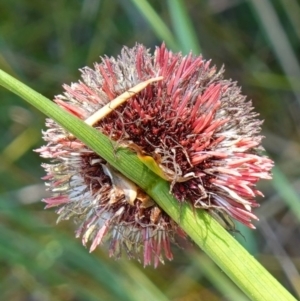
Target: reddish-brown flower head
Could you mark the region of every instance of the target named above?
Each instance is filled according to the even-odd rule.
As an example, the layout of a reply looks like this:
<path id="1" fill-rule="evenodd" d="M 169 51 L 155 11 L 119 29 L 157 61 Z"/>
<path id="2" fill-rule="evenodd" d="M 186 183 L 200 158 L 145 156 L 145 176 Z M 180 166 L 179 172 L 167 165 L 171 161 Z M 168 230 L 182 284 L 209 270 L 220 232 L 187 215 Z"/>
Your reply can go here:
<path id="1" fill-rule="evenodd" d="M 155 164 L 157 173 L 170 182 L 170 192 L 181 202 L 189 202 L 196 208 L 206 209 L 224 225 L 228 225 L 228 216 L 254 229 L 250 219 L 258 219 L 251 211 L 252 207 L 258 207 L 254 197 L 262 194 L 254 187 L 260 178 L 270 179 L 271 160 L 262 155 L 260 128 L 262 122 L 256 119 L 257 114 L 252 112 L 252 104 L 241 95 L 236 83 L 223 79 L 223 71 L 210 66 L 210 62 L 191 55 L 185 56 L 168 51 L 164 45 L 158 47 L 153 56 L 140 44 L 131 49 L 124 47 L 117 58 L 103 58 L 101 64 L 95 64 L 94 69 L 86 68 L 82 69 L 82 81 L 64 86 L 65 93 L 56 97 L 56 103 L 79 118 L 85 120 L 95 112 L 129 89 L 146 80 L 156 77 L 163 76 L 163 80 L 154 82 L 93 125 L 100 131 L 114 140 L 138 153 L 139 158 L 144 162 L 150 158 Z M 38 150 L 43 157 L 52 159 L 52 163 L 43 165 L 47 173 L 45 179 L 53 196 L 44 200 L 47 204 L 47 208 L 58 206 L 59 221 L 73 217 L 81 222 L 76 236 L 81 236 L 84 245 L 91 240 L 91 252 L 104 241 L 108 239 L 110 255 L 119 256 L 124 249 L 129 256 L 138 258 L 142 250 L 144 265 L 152 264 L 156 266 L 163 258 L 172 259 L 170 242 L 175 241 L 177 235 L 185 236 L 180 228 L 138 187 L 118 172 L 105 161 L 78 140 L 70 139 L 67 132 L 49 118 L 46 124 L 48 128 L 43 137 L 48 144 Z"/>

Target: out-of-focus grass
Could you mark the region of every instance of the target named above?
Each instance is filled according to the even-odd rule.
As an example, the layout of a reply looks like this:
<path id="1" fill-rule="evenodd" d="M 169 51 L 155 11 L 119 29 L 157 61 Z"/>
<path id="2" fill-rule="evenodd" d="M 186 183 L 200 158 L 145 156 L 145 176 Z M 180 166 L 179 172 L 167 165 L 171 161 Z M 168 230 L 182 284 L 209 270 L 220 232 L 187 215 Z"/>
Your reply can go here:
<path id="1" fill-rule="evenodd" d="M 0 67 L 28 84 L 49 98 L 61 92 L 61 83 L 75 81 L 79 76 L 78 69 L 99 60 L 99 56 L 117 54 L 123 45 L 133 46 L 137 41 L 153 48 L 164 39 L 168 47 L 187 53 L 190 49 L 197 53 L 201 50 L 205 58 L 211 58 L 219 68 L 224 63 L 226 67 L 226 76 L 238 81 L 247 95 L 252 99 L 255 107 L 265 121 L 263 129 L 266 134 L 265 146 L 277 164 L 274 184 L 263 182 L 259 185 L 266 196 L 256 213 L 265 219 L 262 223 L 257 223 L 258 231 L 240 229 L 245 238 L 237 237 L 291 292 L 299 297 L 299 221 L 296 211 L 299 206 L 300 134 L 299 58 L 300 39 L 299 32 L 300 6 L 297 1 L 212 1 L 171 1 L 97 0 L 44 2 L 35 0 L 2 0 L 0 4 Z M 43 144 L 38 133 L 44 126 L 44 116 L 7 91 L 0 89 L 0 162 L 0 289 L 3 300 L 139 300 L 242 300 L 237 290 L 216 267 L 212 267 L 207 258 L 203 257 L 203 267 L 194 266 L 194 256 L 204 256 L 188 242 L 184 251 L 174 246 L 175 260 L 154 270 L 124 259 L 116 262 L 107 258 L 105 248 L 89 254 L 74 237 L 72 223 L 65 222 L 55 226 L 56 215 L 50 211 L 44 211 L 39 199 L 46 195 L 40 184 L 43 173 L 40 167 L 40 158 L 30 150 Z M 265 10 L 260 6 L 263 2 L 270 6 Z"/>

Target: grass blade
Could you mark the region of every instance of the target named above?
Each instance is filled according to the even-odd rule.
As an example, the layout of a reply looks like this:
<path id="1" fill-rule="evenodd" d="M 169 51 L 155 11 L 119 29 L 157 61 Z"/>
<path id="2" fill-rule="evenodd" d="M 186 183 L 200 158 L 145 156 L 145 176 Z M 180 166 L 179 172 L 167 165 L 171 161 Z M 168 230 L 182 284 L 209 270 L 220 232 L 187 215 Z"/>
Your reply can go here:
<path id="1" fill-rule="evenodd" d="M 194 211 L 188 204 L 181 205 L 169 192 L 169 183 L 158 177 L 152 172 L 139 160 L 135 154 L 125 149 L 119 149 L 116 151 L 111 140 L 107 137 L 74 116 L 64 111 L 48 99 L 41 95 L 4 72 L 0 70 L 0 84 L 4 87 L 23 98 L 42 112 L 56 121 L 72 134 L 78 138 L 123 174 L 134 182 L 156 201 L 158 205 L 178 223 L 182 228 L 215 262 L 252 300 L 288 300 L 295 300 L 293 296 L 281 286 L 279 282 L 273 277 L 223 228 L 209 215 L 203 210 Z"/>

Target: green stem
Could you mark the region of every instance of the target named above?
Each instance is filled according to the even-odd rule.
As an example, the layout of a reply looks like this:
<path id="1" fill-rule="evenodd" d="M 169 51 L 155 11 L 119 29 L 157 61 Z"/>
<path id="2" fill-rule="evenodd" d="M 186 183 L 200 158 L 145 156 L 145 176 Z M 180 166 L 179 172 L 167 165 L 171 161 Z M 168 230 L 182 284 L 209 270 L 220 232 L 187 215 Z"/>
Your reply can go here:
<path id="1" fill-rule="evenodd" d="M 191 19 L 189 15 L 187 10 L 186 3 L 182 0 L 168 0 L 167 2 L 173 27 L 176 34 L 176 37 L 180 43 L 180 49 L 182 49 L 183 53 L 188 54 L 191 50 L 195 54 L 200 54 L 201 50 L 200 46 L 195 29 L 191 23 Z"/>
<path id="2" fill-rule="evenodd" d="M 0 70 L 0 85 L 1 85 L 27 101 L 48 116 L 54 120 L 79 139 L 127 177 L 133 181 L 148 193 L 166 213 L 170 215 L 180 226 L 219 266 L 252 300 L 266 301 L 283 300 L 295 300 L 293 296 L 283 287 L 225 230 L 204 210 L 199 210 L 195 211 L 188 205 L 179 205 L 178 201 L 169 193 L 169 183 L 160 178 L 152 172 L 139 160 L 135 154 L 126 149 L 116 149 L 113 142 L 107 137 L 74 116 L 66 112 L 48 99 L 41 95 L 4 72 Z"/>
<path id="3" fill-rule="evenodd" d="M 131 1 L 145 18 L 148 22 L 150 26 L 155 33 L 157 37 L 158 37 L 167 44 L 167 46 L 175 51 L 180 50 L 180 48 L 172 33 L 171 32 L 168 27 L 163 20 L 159 15 L 153 8 L 147 0 L 131 0 Z"/>

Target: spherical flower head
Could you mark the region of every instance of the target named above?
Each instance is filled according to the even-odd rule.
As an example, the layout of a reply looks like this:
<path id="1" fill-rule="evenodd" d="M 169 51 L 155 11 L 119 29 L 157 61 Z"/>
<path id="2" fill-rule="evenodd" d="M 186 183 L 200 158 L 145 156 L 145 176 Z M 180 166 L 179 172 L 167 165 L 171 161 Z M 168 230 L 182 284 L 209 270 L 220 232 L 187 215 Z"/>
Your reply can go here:
<path id="1" fill-rule="evenodd" d="M 54 99 L 57 104 L 82 120 L 86 120 L 97 111 L 110 103 L 121 94 L 144 81 L 161 76 L 162 80 L 153 82 L 92 125 L 123 147 L 129 147 L 146 164 L 150 161 L 154 167 L 153 171 L 170 183 L 170 192 L 181 202 L 189 202 L 195 209 L 199 208 L 207 210 L 224 226 L 233 230 L 230 217 L 254 229 L 251 219 L 258 219 L 252 212 L 252 208 L 258 206 L 254 198 L 262 194 L 255 187 L 260 178 L 270 179 L 270 171 L 274 162 L 262 155 L 260 128 L 261 122 L 253 111 L 252 105 L 241 93 L 235 82 L 223 79 L 223 69 L 218 70 L 200 56 L 196 57 L 191 54 L 186 56 L 167 50 L 164 45 L 156 48 L 153 56 L 142 44 L 131 48 L 124 47 L 117 58 L 103 57 L 101 63 L 96 63 L 93 69 L 87 67 L 82 69 L 82 81 L 64 86 L 65 92 Z M 141 259 L 146 266 L 153 263 L 155 267 L 166 258 L 172 260 L 171 242 L 176 242 L 178 236 L 185 236 L 184 232 L 155 203 L 147 194 L 77 139 L 72 139 L 64 129 L 49 118 L 46 123 L 48 129 L 42 134 L 47 145 L 37 150 L 43 157 L 51 159 L 51 164 L 42 164 L 47 173 L 45 179 L 52 196 L 44 200 L 47 204 L 46 208 L 58 206 L 59 220 L 75 218 L 80 224 L 76 234 L 85 245 L 90 241 L 90 252 L 102 243 L 108 241 L 110 256 L 120 257 L 122 250 L 130 257 Z"/>

